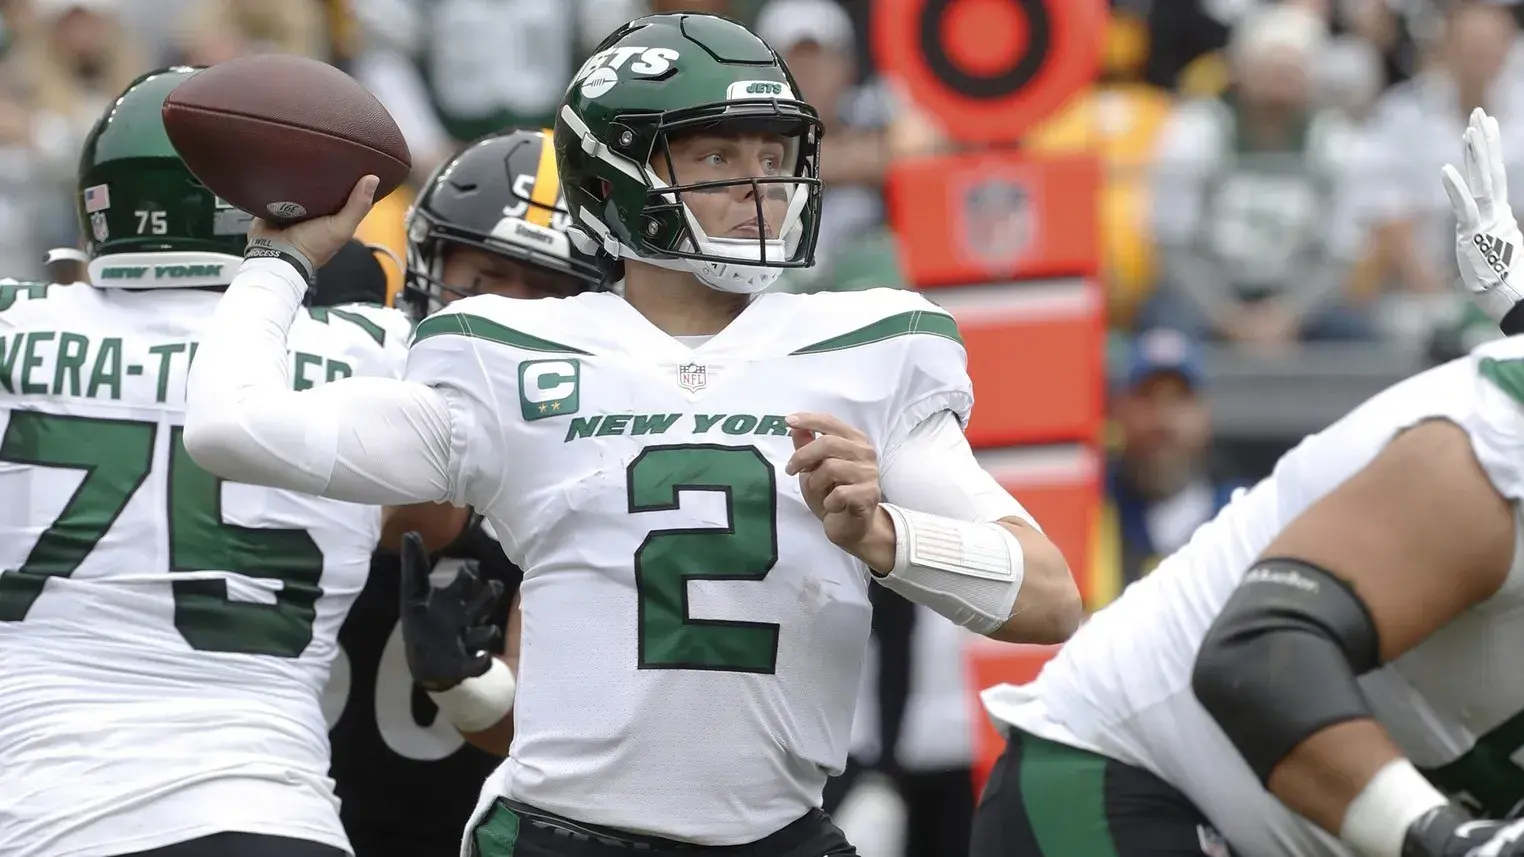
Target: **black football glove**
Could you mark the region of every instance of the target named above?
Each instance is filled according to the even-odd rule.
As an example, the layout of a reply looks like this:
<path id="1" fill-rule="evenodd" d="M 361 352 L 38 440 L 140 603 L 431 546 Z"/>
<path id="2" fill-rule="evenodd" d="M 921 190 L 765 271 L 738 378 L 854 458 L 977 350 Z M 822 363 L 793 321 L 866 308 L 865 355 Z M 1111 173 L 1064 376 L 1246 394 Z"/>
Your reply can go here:
<path id="1" fill-rule="evenodd" d="M 442 588 L 433 588 L 429 578 L 433 564 L 419 532 L 407 532 L 402 538 L 400 622 L 407 664 L 415 681 L 427 691 L 436 692 L 447 690 L 488 670 L 493 656 L 490 652 L 501 633 L 494 610 L 502 599 L 504 588 L 500 581 L 482 581 L 469 566 L 460 570 L 450 584 Z"/>
<path id="2" fill-rule="evenodd" d="M 1431 810 L 1412 824 L 1407 832 L 1402 853 L 1403 857 L 1521 857 L 1524 853 L 1524 821 L 1503 821 L 1473 820 L 1465 812 L 1454 806 L 1443 806 Z"/>

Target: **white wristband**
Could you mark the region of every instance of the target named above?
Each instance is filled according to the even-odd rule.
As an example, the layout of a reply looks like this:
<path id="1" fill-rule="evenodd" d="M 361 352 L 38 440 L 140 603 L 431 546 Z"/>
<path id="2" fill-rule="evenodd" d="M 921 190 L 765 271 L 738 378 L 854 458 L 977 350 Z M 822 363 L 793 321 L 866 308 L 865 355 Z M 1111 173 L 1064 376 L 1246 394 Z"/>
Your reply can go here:
<path id="1" fill-rule="evenodd" d="M 482 675 L 467 679 L 449 690 L 428 693 L 430 697 L 456 728 L 462 732 L 473 733 L 485 731 L 498 723 L 512 710 L 516 688 L 516 680 L 510 668 L 501 659 L 493 657 L 488 671 Z"/>
<path id="2" fill-rule="evenodd" d="M 1408 829 L 1415 821 L 1434 808 L 1448 804 L 1447 799 L 1406 759 L 1396 759 L 1380 769 L 1348 807 L 1339 832 L 1341 839 L 1365 857 L 1400 857 Z"/>
<path id="3" fill-rule="evenodd" d="M 894 567 L 888 575 L 874 578 L 882 585 L 978 633 L 991 634 L 1008 621 L 1024 578 L 1024 553 L 1019 541 L 1003 525 L 959 520 L 912 510 L 885 503 L 881 505 L 889 514 L 895 526 L 896 550 Z"/>

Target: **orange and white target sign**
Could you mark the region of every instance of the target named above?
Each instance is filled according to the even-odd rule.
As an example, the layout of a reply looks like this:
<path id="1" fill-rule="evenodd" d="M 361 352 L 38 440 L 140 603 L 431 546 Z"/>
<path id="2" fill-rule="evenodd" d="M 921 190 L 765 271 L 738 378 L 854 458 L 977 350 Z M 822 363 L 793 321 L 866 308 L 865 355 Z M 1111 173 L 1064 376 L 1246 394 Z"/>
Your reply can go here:
<path id="1" fill-rule="evenodd" d="M 914 101 L 936 116 L 953 138 L 966 143 L 991 144 L 1014 141 L 1091 84 L 1097 75 L 1105 34 L 1107 0 L 874 0 L 872 34 L 876 62 L 881 71 L 902 81 Z"/>

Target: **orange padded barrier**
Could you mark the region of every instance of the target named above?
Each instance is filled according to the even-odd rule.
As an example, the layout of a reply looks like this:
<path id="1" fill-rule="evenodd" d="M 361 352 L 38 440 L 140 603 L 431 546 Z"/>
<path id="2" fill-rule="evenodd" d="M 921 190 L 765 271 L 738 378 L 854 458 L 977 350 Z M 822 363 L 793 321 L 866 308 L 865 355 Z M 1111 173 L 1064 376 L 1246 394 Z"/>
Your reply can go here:
<path id="1" fill-rule="evenodd" d="M 1091 280 L 1069 279 L 932 290 L 926 296 L 954 315 L 965 343 L 977 401 L 967 435 L 975 448 L 1098 440 L 1104 405 L 1104 309 L 1100 286 Z"/>
<path id="2" fill-rule="evenodd" d="M 901 243 L 907 278 L 921 289 L 1032 278 L 1095 275 L 1099 260 L 1098 218 L 1101 169 L 1098 159 L 1089 153 L 1034 157 L 1015 150 L 989 150 L 959 154 L 910 158 L 894 163 L 886 185 L 889 208 Z"/>

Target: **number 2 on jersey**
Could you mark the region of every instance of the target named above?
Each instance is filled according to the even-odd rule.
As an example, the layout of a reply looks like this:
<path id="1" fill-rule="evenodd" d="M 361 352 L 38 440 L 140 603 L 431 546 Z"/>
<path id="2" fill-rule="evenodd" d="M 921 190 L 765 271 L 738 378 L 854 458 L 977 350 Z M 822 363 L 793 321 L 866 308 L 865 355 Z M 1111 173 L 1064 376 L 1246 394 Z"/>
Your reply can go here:
<path id="1" fill-rule="evenodd" d="M 684 492 L 718 492 L 726 498 L 728 527 L 651 530 L 635 553 L 634 567 L 638 601 L 638 664 L 640 669 L 710 670 L 772 674 L 776 668 L 779 624 L 691 618 L 688 614 L 688 584 L 695 580 L 763 580 L 778 561 L 776 476 L 772 466 L 757 448 L 714 445 L 647 446 L 626 469 L 629 513 L 676 510 Z"/>
<path id="2" fill-rule="evenodd" d="M 180 427 L 171 428 L 167 501 L 170 572 L 217 570 L 277 580 L 282 584 L 273 605 L 229 600 L 225 579 L 183 579 L 172 582 L 176 627 L 193 650 L 298 657 L 310 642 L 324 556 L 306 531 L 298 529 L 256 529 L 226 524 L 221 517 L 221 480 L 196 465 L 184 449 Z M 158 426 L 150 422 L 86 418 L 17 410 L 0 441 L 0 461 L 84 471 L 82 480 L 54 523 L 44 531 L 20 567 L 0 576 L 0 621 L 22 621 L 51 577 L 70 577 L 107 533 L 151 470 Z"/>

